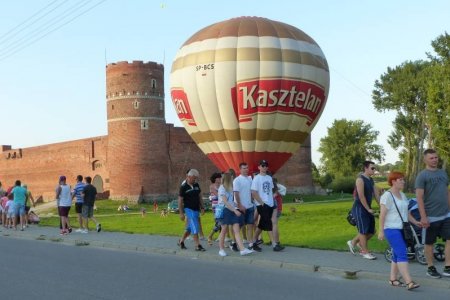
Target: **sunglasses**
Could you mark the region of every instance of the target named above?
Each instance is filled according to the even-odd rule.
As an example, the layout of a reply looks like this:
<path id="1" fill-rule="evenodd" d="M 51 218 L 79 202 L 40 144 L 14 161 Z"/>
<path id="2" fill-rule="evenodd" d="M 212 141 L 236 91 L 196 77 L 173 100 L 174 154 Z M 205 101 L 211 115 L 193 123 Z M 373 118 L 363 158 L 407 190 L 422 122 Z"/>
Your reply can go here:
<path id="1" fill-rule="evenodd" d="M 268 167 L 268 165 L 264 164 L 262 164 L 261 167 Z"/>

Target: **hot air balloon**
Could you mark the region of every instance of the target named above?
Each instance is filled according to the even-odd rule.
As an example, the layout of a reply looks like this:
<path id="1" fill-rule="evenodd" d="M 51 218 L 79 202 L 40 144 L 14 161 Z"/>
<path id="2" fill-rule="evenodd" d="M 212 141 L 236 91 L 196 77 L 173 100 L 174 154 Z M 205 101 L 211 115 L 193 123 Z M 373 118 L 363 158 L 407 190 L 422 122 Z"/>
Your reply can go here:
<path id="1" fill-rule="evenodd" d="M 325 56 L 315 41 L 302 31 L 288 24 L 259 17 L 239 17 L 211 25 L 202 29 L 189 38 L 178 50 L 171 69 L 170 81 L 172 101 L 179 118 L 189 134 L 199 147 L 220 170 L 237 169 L 240 162 L 247 162 L 253 170 L 261 159 L 269 160 L 271 173 L 275 173 L 299 148 L 302 142 L 306 139 L 317 122 L 324 108 L 329 90 L 329 69 Z"/>

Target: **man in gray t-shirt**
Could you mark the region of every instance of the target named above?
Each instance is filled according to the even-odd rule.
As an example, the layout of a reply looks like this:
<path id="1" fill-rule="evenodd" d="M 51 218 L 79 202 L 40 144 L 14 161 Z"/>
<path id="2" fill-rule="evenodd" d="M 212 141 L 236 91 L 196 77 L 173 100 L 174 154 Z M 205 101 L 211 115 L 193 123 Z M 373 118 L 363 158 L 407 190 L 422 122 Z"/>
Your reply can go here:
<path id="1" fill-rule="evenodd" d="M 446 239 L 445 252 L 445 266 L 442 275 L 450 278 L 450 192 L 448 188 L 449 182 L 448 176 L 444 170 L 438 168 L 439 159 L 435 150 L 431 149 L 424 150 L 424 160 L 426 168 L 418 174 L 415 185 L 416 189 L 416 195 L 421 219 L 420 221 L 421 225 L 424 229 L 425 239 L 425 255 L 428 267 L 427 275 L 434 278 L 440 278 L 441 274 L 436 269 L 433 264 L 433 246 L 438 236 Z"/>

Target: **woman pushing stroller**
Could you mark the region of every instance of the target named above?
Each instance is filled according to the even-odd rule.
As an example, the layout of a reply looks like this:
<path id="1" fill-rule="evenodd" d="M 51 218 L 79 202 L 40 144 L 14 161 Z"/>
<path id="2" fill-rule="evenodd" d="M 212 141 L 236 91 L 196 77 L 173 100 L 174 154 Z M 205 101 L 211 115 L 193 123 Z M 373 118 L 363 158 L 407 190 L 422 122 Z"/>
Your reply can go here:
<path id="1" fill-rule="evenodd" d="M 416 226 L 420 223 L 408 214 L 408 200 L 406 196 L 402 191 L 405 183 L 403 174 L 399 172 L 390 172 L 388 179 L 388 184 L 392 187 L 382 195 L 380 199 L 380 204 L 379 229 L 378 238 L 382 241 L 385 237 L 393 250 L 389 284 L 398 288 L 406 286 L 407 290 L 417 289 L 420 285 L 412 280 L 408 267 L 407 244 L 402 233 L 403 225 L 403 221 L 407 222 L 408 220 Z M 406 283 L 401 282 L 398 277 L 399 273 Z"/>

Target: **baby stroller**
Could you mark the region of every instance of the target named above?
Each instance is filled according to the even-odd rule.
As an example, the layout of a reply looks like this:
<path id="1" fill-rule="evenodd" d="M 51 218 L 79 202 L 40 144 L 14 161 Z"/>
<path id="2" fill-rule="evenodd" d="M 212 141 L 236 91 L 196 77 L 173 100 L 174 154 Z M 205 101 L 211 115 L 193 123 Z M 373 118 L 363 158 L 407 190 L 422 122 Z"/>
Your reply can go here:
<path id="1" fill-rule="evenodd" d="M 424 241 L 422 241 L 422 228 L 409 224 L 411 227 L 413 235 L 413 240 L 406 241 L 407 245 L 407 251 L 408 259 L 411 260 L 416 259 L 421 265 L 426 265 L 426 260 L 424 250 Z M 409 200 L 408 208 L 410 213 L 416 220 L 420 221 L 420 215 L 417 202 L 415 198 Z M 434 246 L 434 255 L 435 259 L 441 262 L 445 260 L 444 249 L 444 245 L 440 243 L 436 243 Z M 392 255 L 393 253 L 392 248 L 388 247 L 385 251 L 384 255 L 386 260 L 390 263 L 392 260 Z"/>

